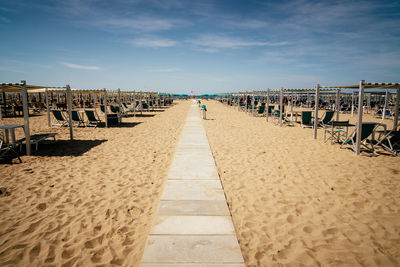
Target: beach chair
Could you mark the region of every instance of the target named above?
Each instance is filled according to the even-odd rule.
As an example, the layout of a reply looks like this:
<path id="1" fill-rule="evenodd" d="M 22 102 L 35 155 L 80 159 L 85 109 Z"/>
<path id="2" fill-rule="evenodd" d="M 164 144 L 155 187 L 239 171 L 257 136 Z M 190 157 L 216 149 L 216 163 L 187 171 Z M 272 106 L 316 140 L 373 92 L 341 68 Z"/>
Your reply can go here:
<path id="1" fill-rule="evenodd" d="M 100 111 L 103 113 L 105 113 L 105 109 L 106 109 L 105 105 L 100 105 Z"/>
<path id="2" fill-rule="evenodd" d="M 265 110 L 265 103 L 263 103 L 258 107 L 257 112 L 256 116 L 257 115 L 258 116 L 262 115 L 261 116 L 264 114 Z"/>
<path id="3" fill-rule="evenodd" d="M 4 142 L 4 138 L 3 133 L 2 131 L 0 134 L 0 158 L 3 159 L 7 160 L 11 160 L 16 157 L 17 159 L 18 157 L 19 162 L 22 163 L 22 161 L 18 152 L 14 148 L 13 146 Z"/>
<path id="4" fill-rule="evenodd" d="M 328 124 L 330 124 L 333 118 L 335 111 L 329 110 L 327 111 L 326 111 L 324 115 L 319 122 L 319 125 L 323 127 L 323 128 L 331 126 Z"/>
<path id="5" fill-rule="evenodd" d="M 370 152 L 375 153 L 375 150 L 373 142 L 369 142 L 368 138 L 370 137 L 378 123 L 372 122 L 366 122 L 361 124 L 361 146 L 365 148 L 365 150 Z M 357 130 L 357 126 L 356 128 L 352 133 L 349 138 L 344 138 L 346 139 L 342 140 L 341 148 L 344 146 L 353 150 L 354 152 L 356 149 Z"/>
<path id="6" fill-rule="evenodd" d="M 47 139 L 52 138 L 54 139 L 54 142 L 56 142 L 56 133 L 48 133 L 44 134 L 35 134 L 30 136 L 30 141 L 31 145 L 34 144 L 37 152 L 38 148 L 39 143 Z M 17 143 L 20 143 L 20 149 L 22 152 L 22 145 L 24 141 L 25 143 L 25 138 L 23 138 L 19 140 L 18 139 Z"/>
<path id="7" fill-rule="evenodd" d="M 302 128 L 309 127 L 313 127 L 312 116 L 312 111 L 302 111 L 301 119 L 300 124 Z"/>
<path id="8" fill-rule="evenodd" d="M 74 110 L 71 111 L 72 115 L 72 123 L 78 124 L 77 125 L 77 127 L 82 126 L 80 125 L 85 126 L 84 120 L 81 117 L 81 116 L 78 111 Z"/>
<path id="9" fill-rule="evenodd" d="M 347 139 L 348 134 L 349 120 L 345 121 L 332 121 L 329 127 L 324 128 L 324 142 L 331 140 L 331 145 L 335 139 L 336 140 L 340 143 L 341 137 L 346 137 L 343 139 Z"/>
<path id="10" fill-rule="evenodd" d="M 101 122 L 101 121 L 98 117 L 98 116 L 94 110 L 85 110 L 85 113 L 88 120 L 87 125 L 88 126 L 93 127 L 97 127 Z"/>
<path id="11" fill-rule="evenodd" d="M 54 118 L 53 119 L 52 126 L 57 126 L 61 127 L 66 126 L 68 125 L 68 121 L 67 119 L 60 110 L 51 110 Z"/>
<path id="12" fill-rule="evenodd" d="M 379 138 L 378 142 L 374 145 L 380 145 L 383 149 L 396 156 L 400 155 L 400 130 L 397 130 L 393 129 L 387 133 L 381 138 Z"/>

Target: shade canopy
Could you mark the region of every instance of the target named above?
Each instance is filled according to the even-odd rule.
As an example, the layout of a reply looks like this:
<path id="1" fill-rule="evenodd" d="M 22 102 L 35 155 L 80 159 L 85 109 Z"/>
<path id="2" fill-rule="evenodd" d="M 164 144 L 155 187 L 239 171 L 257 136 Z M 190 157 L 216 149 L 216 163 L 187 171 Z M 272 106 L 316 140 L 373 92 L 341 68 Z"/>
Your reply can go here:
<path id="1" fill-rule="evenodd" d="M 0 90 L 1 90 L 7 93 L 21 93 L 23 84 L 21 83 L 1 83 L 0 86 Z M 45 86 L 29 85 L 25 85 L 27 92 L 31 93 L 37 90 L 46 90 L 43 88 L 66 88 L 64 87 L 57 87 Z"/>

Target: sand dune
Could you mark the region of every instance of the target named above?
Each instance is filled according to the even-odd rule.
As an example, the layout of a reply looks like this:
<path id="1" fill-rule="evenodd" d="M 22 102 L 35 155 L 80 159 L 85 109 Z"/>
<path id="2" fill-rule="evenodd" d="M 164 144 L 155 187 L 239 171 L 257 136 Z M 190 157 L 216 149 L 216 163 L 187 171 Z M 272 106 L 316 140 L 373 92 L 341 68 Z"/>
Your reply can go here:
<path id="1" fill-rule="evenodd" d="M 124 119 L 126 127 L 118 128 L 80 128 L 75 130 L 76 141 L 71 144 L 68 140 L 68 129 L 48 129 L 45 115 L 30 118 L 32 133 L 43 132 L 58 132 L 56 145 L 43 145 L 35 156 L 24 156 L 22 164 L 0 165 L 0 187 L 5 188 L 9 195 L 1 194 L 0 201 L 0 266 L 73 266 L 111 265 L 134 266 L 138 264 L 159 198 L 189 106 L 188 102 L 182 102 L 175 106 L 155 112 L 145 113 L 151 116 Z M 2 123 L 21 122 L 21 118 L 4 119 Z"/>
<path id="2" fill-rule="evenodd" d="M 312 129 L 303 129 L 299 127 L 278 127 L 266 122 L 264 118 L 256 118 L 214 101 L 207 101 L 207 119 L 204 124 L 223 184 L 245 261 L 248 266 L 298 265 L 349 266 L 365 265 L 370 266 L 399 266 L 400 259 L 400 158 L 385 156 L 374 157 L 356 156 L 351 151 L 323 142 L 323 134 L 320 129 L 318 141 L 312 138 Z"/>

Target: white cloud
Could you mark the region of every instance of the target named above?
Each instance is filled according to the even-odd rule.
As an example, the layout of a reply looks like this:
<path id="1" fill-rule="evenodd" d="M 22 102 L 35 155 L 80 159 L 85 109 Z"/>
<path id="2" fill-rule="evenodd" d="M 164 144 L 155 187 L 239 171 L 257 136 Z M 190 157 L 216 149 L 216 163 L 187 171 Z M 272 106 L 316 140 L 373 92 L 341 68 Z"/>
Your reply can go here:
<path id="1" fill-rule="evenodd" d="M 131 39 L 126 42 L 135 46 L 142 47 L 149 47 L 156 48 L 171 47 L 176 46 L 178 43 L 175 41 L 170 39 L 154 37 L 141 37 L 143 38 L 139 38 Z"/>
<path id="2" fill-rule="evenodd" d="M 257 29 L 266 28 L 271 25 L 270 24 L 264 21 L 258 20 L 228 20 L 224 23 L 228 26 L 232 26 L 236 28 L 251 29 Z"/>
<path id="3" fill-rule="evenodd" d="M 150 69 L 147 71 L 151 72 L 164 73 L 177 72 L 181 70 L 178 68 L 159 68 L 157 69 Z"/>
<path id="4" fill-rule="evenodd" d="M 1 16 L 0 17 L 0 22 L 6 23 L 10 23 L 11 21 L 11 20 L 5 17 Z"/>
<path id="5" fill-rule="evenodd" d="M 262 41 L 246 40 L 242 39 L 223 36 L 204 34 L 206 35 L 202 35 L 195 39 L 190 40 L 186 41 L 202 48 L 206 51 L 208 50 L 214 53 L 216 49 L 229 48 L 233 49 L 238 48 L 248 47 L 263 46 L 279 46 L 291 44 L 288 42 L 268 42 Z"/>
<path id="6" fill-rule="evenodd" d="M 60 64 L 64 65 L 70 68 L 76 69 L 87 70 L 101 70 L 101 68 L 97 66 L 89 66 L 81 65 L 70 63 L 64 62 L 60 62 Z"/>
<path id="7" fill-rule="evenodd" d="M 154 31 L 168 30 L 172 28 L 180 23 L 180 21 L 171 19 L 156 18 L 152 17 L 139 17 L 135 18 L 115 18 L 103 19 L 95 20 L 95 24 L 115 29 L 129 29 L 137 31 L 141 31 L 145 32 Z"/>

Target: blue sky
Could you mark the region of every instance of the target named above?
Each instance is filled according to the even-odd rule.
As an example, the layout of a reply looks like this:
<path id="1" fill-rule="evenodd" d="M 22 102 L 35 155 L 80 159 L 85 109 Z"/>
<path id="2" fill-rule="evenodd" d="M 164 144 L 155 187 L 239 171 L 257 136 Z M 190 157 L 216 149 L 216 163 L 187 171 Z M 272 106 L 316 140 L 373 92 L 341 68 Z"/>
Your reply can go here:
<path id="1" fill-rule="evenodd" d="M 0 30 L 2 34 L 0 65 L 0 82 L 17 82 L 24 79 L 30 84 L 58 86 L 68 84 L 74 88 L 91 89 L 99 88 L 187 93 L 204 93 L 273 88 L 311 88 L 318 83 L 324 85 L 357 84 L 359 80 L 364 79 L 369 82 L 400 82 L 400 1 L 307 1 L 303 0 L 285 1 L 246 1 L 224 0 L 219 1 L 149 0 L 120 0 L 108 1 L 92 0 L 48 1 L 0 0 Z"/>

